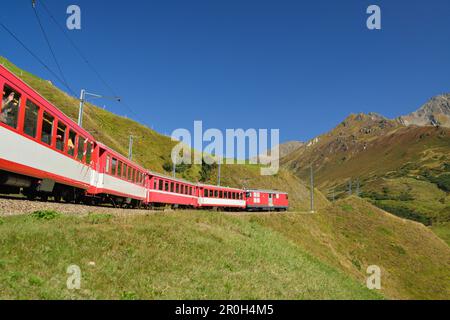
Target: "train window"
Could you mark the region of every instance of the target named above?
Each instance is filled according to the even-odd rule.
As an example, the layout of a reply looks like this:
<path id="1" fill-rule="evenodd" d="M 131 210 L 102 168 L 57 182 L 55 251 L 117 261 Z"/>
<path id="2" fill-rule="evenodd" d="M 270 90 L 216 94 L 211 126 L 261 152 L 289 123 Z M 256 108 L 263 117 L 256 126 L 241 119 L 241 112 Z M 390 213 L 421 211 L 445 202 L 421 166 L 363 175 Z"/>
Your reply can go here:
<path id="1" fill-rule="evenodd" d="M 63 123 L 59 121 L 58 122 L 57 132 L 56 141 L 56 148 L 61 151 L 64 151 L 64 148 L 66 133 L 67 126 Z"/>
<path id="2" fill-rule="evenodd" d="M 204 197 L 208 197 L 209 193 L 208 190 L 204 189 L 203 191 Z"/>
<path id="3" fill-rule="evenodd" d="M 174 183 L 172 182 L 171 181 L 170 188 L 170 192 L 174 192 L 175 191 L 174 187 Z"/>
<path id="4" fill-rule="evenodd" d="M 5 85 L 3 91 L 2 104 L 1 108 L 0 121 L 13 128 L 17 128 L 17 123 L 19 111 L 21 95 L 16 91 L 9 87 L 10 86 Z"/>
<path id="5" fill-rule="evenodd" d="M 37 132 L 37 123 L 38 119 L 39 107 L 33 103 L 31 101 L 27 100 L 26 105 L 25 115 L 24 126 L 24 133 L 29 136 L 35 138 L 36 138 Z"/>
<path id="6" fill-rule="evenodd" d="M 177 182 L 176 187 L 175 193 L 176 191 L 176 193 L 180 193 L 180 186 Z"/>
<path id="7" fill-rule="evenodd" d="M 105 173 L 109 173 L 110 171 L 110 157 L 108 154 L 106 160 Z"/>
<path id="8" fill-rule="evenodd" d="M 77 159 L 81 161 L 82 161 L 85 153 L 85 145 L 86 139 L 80 136 L 79 135 L 78 142 Z"/>
<path id="9" fill-rule="evenodd" d="M 165 191 L 169 191 L 169 182 L 166 181 L 165 184 Z"/>
<path id="10" fill-rule="evenodd" d="M 153 189 L 156 190 L 158 185 L 158 180 L 156 179 L 154 179 Z"/>
<path id="11" fill-rule="evenodd" d="M 158 189 L 162 191 L 163 189 L 163 184 L 164 184 L 162 180 L 159 180 L 159 188 Z"/>
<path id="12" fill-rule="evenodd" d="M 216 189 L 214 192 L 214 197 L 217 198 L 218 196 L 218 192 Z"/>
<path id="13" fill-rule="evenodd" d="M 51 145 L 52 141 L 52 136 L 54 120 L 54 117 L 45 112 L 44 113 L 42 123 L 42 128 L 41 141 L 49 145 Z"/>
<path id="14" fill-rule="evenodd" d="M 127 164 L 123 164 L 122 178 L 127 179 L 127 176 L 128 168 Z"/>
<path id="15" fill-rule="evenodd" d="M 86 161 L 85 159 L 86 164 L 90 164 L 92 159 L 92 143 L 88 142 L 87 141 L 86 148 Z"/>
<path id="16" fill-rule="evenodd" d="M 112 157 L 111 173 L 111 174 L 115 176 L 117 172 L 117 159 L 113 158 Z"/>
<path id="17" fill-rule="evenodd" d="M 247 198 L 251 198 L 251 193 L 249 192 L 247 192 L 246 195 Z"/>
<path id="18" fill-rule="evenodd" d="M 67 151 L 69 155 L 73 157 L 75 152 L 75 150 L 76 134 L 74 131 L 70 130 L 69 132 L 68 145 L 68 149 Z"/>
<path id="19" fill-rule="evenodd" d="M 223 192 L 221 191 L 219 191 L 219 198 L 222 198 L 223 196 Z"/>
<path id="20" fill-rule="evenodd" d="M 193 190 L 191 186 L 189 189 L 189 194 L 192 195 L 193 195 Z"/>
<path id="21" fill-rule="evenodd" d="M 122 169 L 123 163 L 120 161 L 118 161 L 117 174 L 120 179 L 122 176 Z"/>
<path id="22" fill-rule="evenodd" d="M 135 177 L 136 171 L 133 167 L 132 169 L 131 167 L 129 177 L 129 181 L 134 182 L 135 182 Z"/>

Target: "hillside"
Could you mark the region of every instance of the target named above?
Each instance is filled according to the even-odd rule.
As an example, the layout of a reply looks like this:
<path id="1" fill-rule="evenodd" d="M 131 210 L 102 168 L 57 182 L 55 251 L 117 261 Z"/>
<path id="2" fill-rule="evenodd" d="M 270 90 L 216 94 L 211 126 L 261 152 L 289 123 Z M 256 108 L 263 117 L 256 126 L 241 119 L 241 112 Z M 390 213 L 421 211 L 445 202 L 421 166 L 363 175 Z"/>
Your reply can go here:
<path id="1" fill-rule="evenodd" d="M 309 163 L 313 163 L 317 185 L 329 198 L 347 196 L 351 181 L 353 194 L 359 187 L 360 195 L 371 200 L 376 205 L 393 213 L 428 224 L 450 220 L 450 199 L 448 195 L 450 188 L 450 129 L 442 127 L 424 126 L 404 126 L 394 120 L 390 120 L 375 114 L 352 115 L 331 131 L 315 139 L 282 159 L 283 166 L 292 170 L 303 180 L 309 176 Z"/>
<path id="2" fill-rule="evenodd" d="M 333 267 L 321 262 L 281 234 L 241 217 L 216 213 L 194 212 L 116 216 L 92 214 L 85 216 L 57 216 L 52 220 L 39 219 L 27 216 L 5 218 L 0 225 L 0 299 L 380 299 L 380 295 L 365 288 L 362 284 Z M 67 266 L 77 264 L 82 270 L 81 291 L 66 290 Z"/>
<path id="3" fill-rule="evenodd" d="M 130 134 L 137 137 L 133 144 L 134 160 L 146 168 L 161 173 L 171 175 L 171 151 L 175 143 L 171 141 L 170 137 L 165 136 L 139 123 L 124 117 L 119 116 L 89 103 L 85 103 L 84 125 L 85 129 L 92 133 L 95 138 L 111 147 L 124 155 L 128 154 L 128 143 Z M 259 166 L 241 165 L 222 165 L 221 184 L 233 187 L 265 188 L 270 189 L 278 188 L 291 194 L 291 203 L 293 208 L 303 210 L 308 207 L 309 190 L 307 186 L 288 171 L 283 168 L 277 176 L 265 178 L 259 175 Z M 39 78 L 19 68 L 10 62 L 6 58 L 0 57 L 0 63 L 16 74 L 49 101 L 58 107 L 68 116 L 74 120 L 78 117 L 79 100 L 70 96 L 53 85 L 48 81 Z M 201 165 L 185 166 L 178 176 L 194 182 L 201 180 Z M 203 180 L 209 183 L 217 184 L 217 169 L 213 168 Z M 327 205 L 327 200 L 316 190 L 317 206 Z"/>
<path id="4" fill-rule="evenodd" d="M 350 198 L 321 209 L 315 214 L 231 214 L 194 211 L 177 211 L 156 212 L 120 210 L 100 208 L 81 206 L 83 214 L 74 214 L 77 206 L 73 205 L 68 209 L 71 214 L 64 215 L 50 211 L 0 218 L 0 299 L 272 299 L 450 299 L 450 248 L 422 224 L 400 219 L 377 208 L 360 199 Z M 369 265 L 378 265 L 381 269 L 382 292 L 365 290 L 366 270 Z M 67 267 L 73 264 L 80 266 L 82 273 L 82 290 L 73 292 L 66 289 Z M 45 203 L 48 208 L 59 204 Z"/>
<path id="5" fill-rule="evenodd" d="M 394 216 L 379 209 L 356 197 L 352 197 L 348 199 L 338 201 L 333 205 L 323 209 L 317 215 L 295 215 L 261 216 L 252 218 L 267 227 L 275 230 L 323 261 L 336 267 L 362 281 L 367 277 L 366 270 L 369 265 L 378 265 L 382 271 L 382 291 L 387 297 L 397 299 L 450 299 L 450 248 L 440 239 L 421 224 Z"/>

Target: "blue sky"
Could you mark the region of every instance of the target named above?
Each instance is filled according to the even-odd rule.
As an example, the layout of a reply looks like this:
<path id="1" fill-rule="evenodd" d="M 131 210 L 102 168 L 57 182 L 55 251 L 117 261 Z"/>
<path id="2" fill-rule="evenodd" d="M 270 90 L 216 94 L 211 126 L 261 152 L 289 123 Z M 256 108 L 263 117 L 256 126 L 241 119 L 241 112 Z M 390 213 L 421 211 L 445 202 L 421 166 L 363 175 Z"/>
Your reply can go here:
<path id="1" fill-rule="evenodd" d="M 375 111 L 389 117 L 395 117 L 415 110 L 432 96 L 450 91 L 450 4 L 449 0 L 417 1 L 349 0 L 345 1 L 225 0 L 108 1 L 104 0 L 45 0 L 44 2 L 61 24 L 65 25 L 67 5 L 78 4 L 82 11 L 82 31 L 69 31 L 69 36 L 74 40 L 107 81 L 138 115 L 131 114 L 123 105 L 108 101 L 96 101 L 100 105 L 120 115 L 126 115 L 167 134 L 178 128 L 192 129 L 194 120 L 203 120 L 205 128 L 280 128 L 281 141 L 306 140 L 332 129 L 350 113 Z M 109 91 L 82 61 L 55 25 L 47 18 L 44 24 L 66 77 L 74 91 L 84 88 L 92 92 L 110 95 Z M 40 31 L 29 0 L 8 1 L 8 9 L 0 11 L 0 19 L 53 69 L 57 70 Z M 0 53 L 21 67 L 63 86 L 0 28 Z M 371 4 L 380 5 L 382 12 L 382 31 L 371 31 L 366 28 L 366 8 Z M 47 17 L 38 0 L 38 12 L 43 19 Z"/>

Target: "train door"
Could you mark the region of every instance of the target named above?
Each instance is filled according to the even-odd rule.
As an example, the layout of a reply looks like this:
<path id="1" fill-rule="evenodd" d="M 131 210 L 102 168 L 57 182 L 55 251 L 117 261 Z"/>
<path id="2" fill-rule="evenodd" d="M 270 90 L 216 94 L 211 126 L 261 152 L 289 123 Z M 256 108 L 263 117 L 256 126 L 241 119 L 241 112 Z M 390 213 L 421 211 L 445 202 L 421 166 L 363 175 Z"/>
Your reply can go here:
<path id="1" fill-rule="evenodd" d="M 94 154 L 95 154 L 93 166 L 91 184 L 96 188 L 101 188 L 103 183 L 103 175 L 110 165 L 109 163 L 105 163 L 105 161 L 109 161 L 109 159 L 105 159 L 105 154 L 106 150 L 102 148 L 95 144 L 94 147 Z M 105 170 L 102 169 L 105 168 Z"/>
<path id="2" fill-rule="evenodd" d="M 268 197 L 268 204 L 271 209 L 274 205 L 273 200 L 273 194 L 269 194 Z"/>

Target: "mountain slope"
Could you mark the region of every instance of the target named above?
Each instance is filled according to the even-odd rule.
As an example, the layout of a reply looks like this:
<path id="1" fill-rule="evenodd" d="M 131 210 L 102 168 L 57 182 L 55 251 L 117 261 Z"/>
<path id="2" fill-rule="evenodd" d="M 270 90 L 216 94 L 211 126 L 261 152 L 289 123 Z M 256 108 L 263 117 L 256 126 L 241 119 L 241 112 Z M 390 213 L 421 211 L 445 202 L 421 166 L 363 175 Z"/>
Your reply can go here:
<path id="1" fill-rule="evenodd" d="M 283 166 L 292 170 L 302 179 L 309 177 L 309 164 L 313 163 L 316 181 L 320 189 L 327 194 L 329 198 L 346 196 L 352 184 L 352 192 L 361 191 L 361 195 L 370 199 L 378 206 L 396 214 L 429 224 L 450 219 L 450 200 L 448 196 L 447 182 L 450 168 L 450 128 L 427 126 L 422 127 L 412 126 L 405 126 L 394 120 L 390 120 L 375 114 L 360 114 L 351 116 L 327 134 L 320 136 L 282 159 Z M 423 195 L 428 194 L 426 199 Z"/>
<path id="2" fill-rule="evenodd" d="M 394 216 L 381 210 L 358 198 L 352 197 L 347 199 L 340 200 L 326 208 L 319 210 L 319 214 L 297 215 L 268 216 L 250 217 L 255 221 L 275 230 L 306 250 L 311 254 L 353 276 L 361 282 L 365 282 L 367 276 L 366 270 L 368 266 L 377 265 L 382 269 L 381 277 L 382 293 L 392 299 L 450 299 L 450 247 L 429 230 L 421 224 Z"/>
<path id="3" fill-rule="evenodd" d="M 381 295 L 366 288 L 356 280 L 339 270 L 320 261 L 279 233 L 239 216 L 195 211 L 161 214 L 113 216 L 108 215 L 60 216 L 50 221 L 41 221 L 25 216 L 5 218 L 0 228 L 0 299 L 380 299 Z M 80 266 L 82 278 L 80 290 L 68 290 L 66 269 L 73 264 Z"/>

